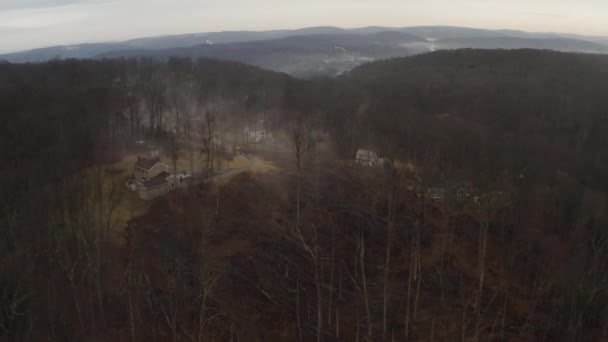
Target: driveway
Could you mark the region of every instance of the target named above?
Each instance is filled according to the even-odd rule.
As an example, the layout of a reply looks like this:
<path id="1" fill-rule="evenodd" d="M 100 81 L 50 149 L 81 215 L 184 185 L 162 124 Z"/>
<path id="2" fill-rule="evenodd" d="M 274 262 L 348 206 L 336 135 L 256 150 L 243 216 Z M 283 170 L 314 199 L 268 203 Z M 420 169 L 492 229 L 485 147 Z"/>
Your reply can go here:
<path id="1" fill-rule="evenodd" d="M 249 165 L 245 167 L 224 169 L 220 173 L 213 176 L 208 180 L 212 181 L 217 181 L 226 179 L 231 177 L 242 172 L 249 170 L 256 166 L 258 158 L 253 156 L 247 155 L 242 155 L 247 158 L 249 162 Z M 192 174 L 186 171 L 181 171 L 176 174 L 183 179 L 186 179 L 193 176 L 199 181 L 203 181 L 202 175 L 204 174 L 204 170 L 202 169 L 195 169 Z M 180 185 L 182 187 L 187 187 L 189 182 L 184 182 L 182 181 Z"/>

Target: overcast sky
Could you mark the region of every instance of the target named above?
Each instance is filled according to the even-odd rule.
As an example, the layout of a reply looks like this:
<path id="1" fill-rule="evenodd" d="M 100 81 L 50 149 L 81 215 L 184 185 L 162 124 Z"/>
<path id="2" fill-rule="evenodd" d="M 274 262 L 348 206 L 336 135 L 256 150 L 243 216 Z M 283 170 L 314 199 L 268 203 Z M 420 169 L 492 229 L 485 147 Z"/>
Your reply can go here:
<path id="1" fill-rule="evenodd" d="M 483 28 L 497 28 L 576 33 L 608 36 L 608 0 L 389 0 L 0 0 L 0 53 L 39 47 L 87 42 L 113 41 L 146 36 L 228 30 L 259 30 L 293 28 L 326 25 L 345 27 L 381 26 L 450 25 Z"/>

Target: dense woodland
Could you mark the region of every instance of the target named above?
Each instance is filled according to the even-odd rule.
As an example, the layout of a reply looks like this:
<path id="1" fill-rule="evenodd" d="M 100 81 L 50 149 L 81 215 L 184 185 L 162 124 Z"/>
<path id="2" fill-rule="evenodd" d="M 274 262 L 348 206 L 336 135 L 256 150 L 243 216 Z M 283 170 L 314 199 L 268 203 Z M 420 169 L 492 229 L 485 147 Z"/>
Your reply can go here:
<path id="1" fill-rule="evenodd" d="M 0 340 L 183 341 L 459 341 L 596 341 L 608 339 L 608 184 L 604 176 L 608 173 L 608 57 L 534 50 L 455 50 L 367 64 L 337 78 L 303 80 L 233 62 L 171 58 L 166 64 L 143 58 L 95 61 L 59 60 L 41 64 L 0 64 L 0 150 L 5 159 L 0 168 Z M 278 170 L 270 174 L 240 174 L 226 184 L 204 184 L 173 192 L 153 202 L 146 214 L 131 217 L 123 227 L 111 225 L 118 209 L 134 206 L 118 173 L 111 166 L 140 139 L 152 140 L 175 154 L 203 154 L 210 160 L 223 158 L 220 141 L 235 141 L 275 164 Z M 249 146 L 239 137 L 244 127 L 261 122 L 278 138 L 272 150 Z M 352 165 L 358 149 L 375 150 L 384 160 L 382 167 L 365 168 Z M 424 194 L 432 186 L 449 189 L 441 200 L 433 200 Z M 462 197 L 450 189 L 461 183 L 470 184 L 472 193 Z"/>

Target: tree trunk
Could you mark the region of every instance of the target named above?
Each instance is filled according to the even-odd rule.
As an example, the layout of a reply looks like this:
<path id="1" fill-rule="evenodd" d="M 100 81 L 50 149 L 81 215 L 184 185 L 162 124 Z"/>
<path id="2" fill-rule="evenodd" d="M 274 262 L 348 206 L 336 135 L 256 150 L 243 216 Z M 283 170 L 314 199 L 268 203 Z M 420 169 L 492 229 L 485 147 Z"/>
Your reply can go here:
<path id="1" fill-rule="evenodd" d="M 296 178 L 296 226 L 300 226 L 300 171 L 299 160 L 298 162 Z"/>
<path id="2" fill-rule="evenodd" d="M 405 340 L 409 339 L 410 327 L 410 323 L 411 317 L 410 319 L 411 305 L 411 291 L 412 279 L 414 275 L 415 269 L 415 232 L 413 232 L 411 239 L 410 250 L 409 267 L 408 284 L 406 302 L 406 313 L 405 336 Z"/>
<path id="3" fill-rule="evenodd" d="M 296 281 L 296 316 L 297 324 L 298 328 L 299 340 L 302 341 L 302 332 L 300 316 L 300 305 L 299 286 L 299 278 L 297 278 Z"/>
<path id="4" fill-rule="evenodd" d="M 328 310 L 328 325 L 331 325 L 333 316 L 332 313 L 332 303 L 334 288 L 333 286 L 335 261 L 335 229 L 333 224 L 332 226 L 332 240 L 331 263 L 330 278 L 329 287 Z"/>
<path id="5" fill-rule="evenodd" d="M 390 261 L 392 238 L 392 190 L 389 188 L 388 201 L 387 228 L 386 253 L 385 257 L 384 278 L 383 301 L 383 340 L 386 340 L 387 324 L 387 315 L 389 300 L 389 283 L 390 265 Z"/>
<path id="6" fill-rule="evenodd" d="M 367 283 L 366 278 L 364 258 L 365 250 L 365 243 L 364 238 L 361 232 L 360 241 L 360 263 L 362 280 L 364 296 L 364 300 L 368 326 L 368 340 L 370 340 L 372 335 L 371 316 L 367 288 Z"/>
<path id="7" fill-rule="evenodd" d="M 480 226 L 479 247 L 479 276 L 478 293 L 476 305 L 476 313 L 475 336 L 475 340 L 479 341 L 480 336 L 481 318 L 481 304 L 483 292 L 483 288 L 485 271 L 485 256 L 487 236 L 487 222 L 485 218 Z"/>

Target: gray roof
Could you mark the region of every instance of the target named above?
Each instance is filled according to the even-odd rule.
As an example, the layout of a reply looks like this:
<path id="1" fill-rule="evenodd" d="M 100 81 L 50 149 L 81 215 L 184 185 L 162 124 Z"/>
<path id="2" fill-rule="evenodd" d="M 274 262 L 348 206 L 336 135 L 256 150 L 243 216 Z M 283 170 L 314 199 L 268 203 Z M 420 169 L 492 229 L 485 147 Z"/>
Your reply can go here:
<path id="1" fill-rule="evenodd" d="M 168 178 L 173 175 L 172 174 L 164 171 L 159 174 L 146 181 L 143 182 L 143 186 L 147 189 L 150 189 L 158 187 L 163 185 L 168 184 L 168 182 L 167 178 Z"/>
<path id="2" fill-rule="evenodd" d="M 146 170 L 151 170 L 156 164 L 160 163 L 160 159 L 159 158 L 155 158 L 151 159 L 143 157 L 138 156 L 138 160 L 136 161 L 135 166 L 136 167 Z"/>

